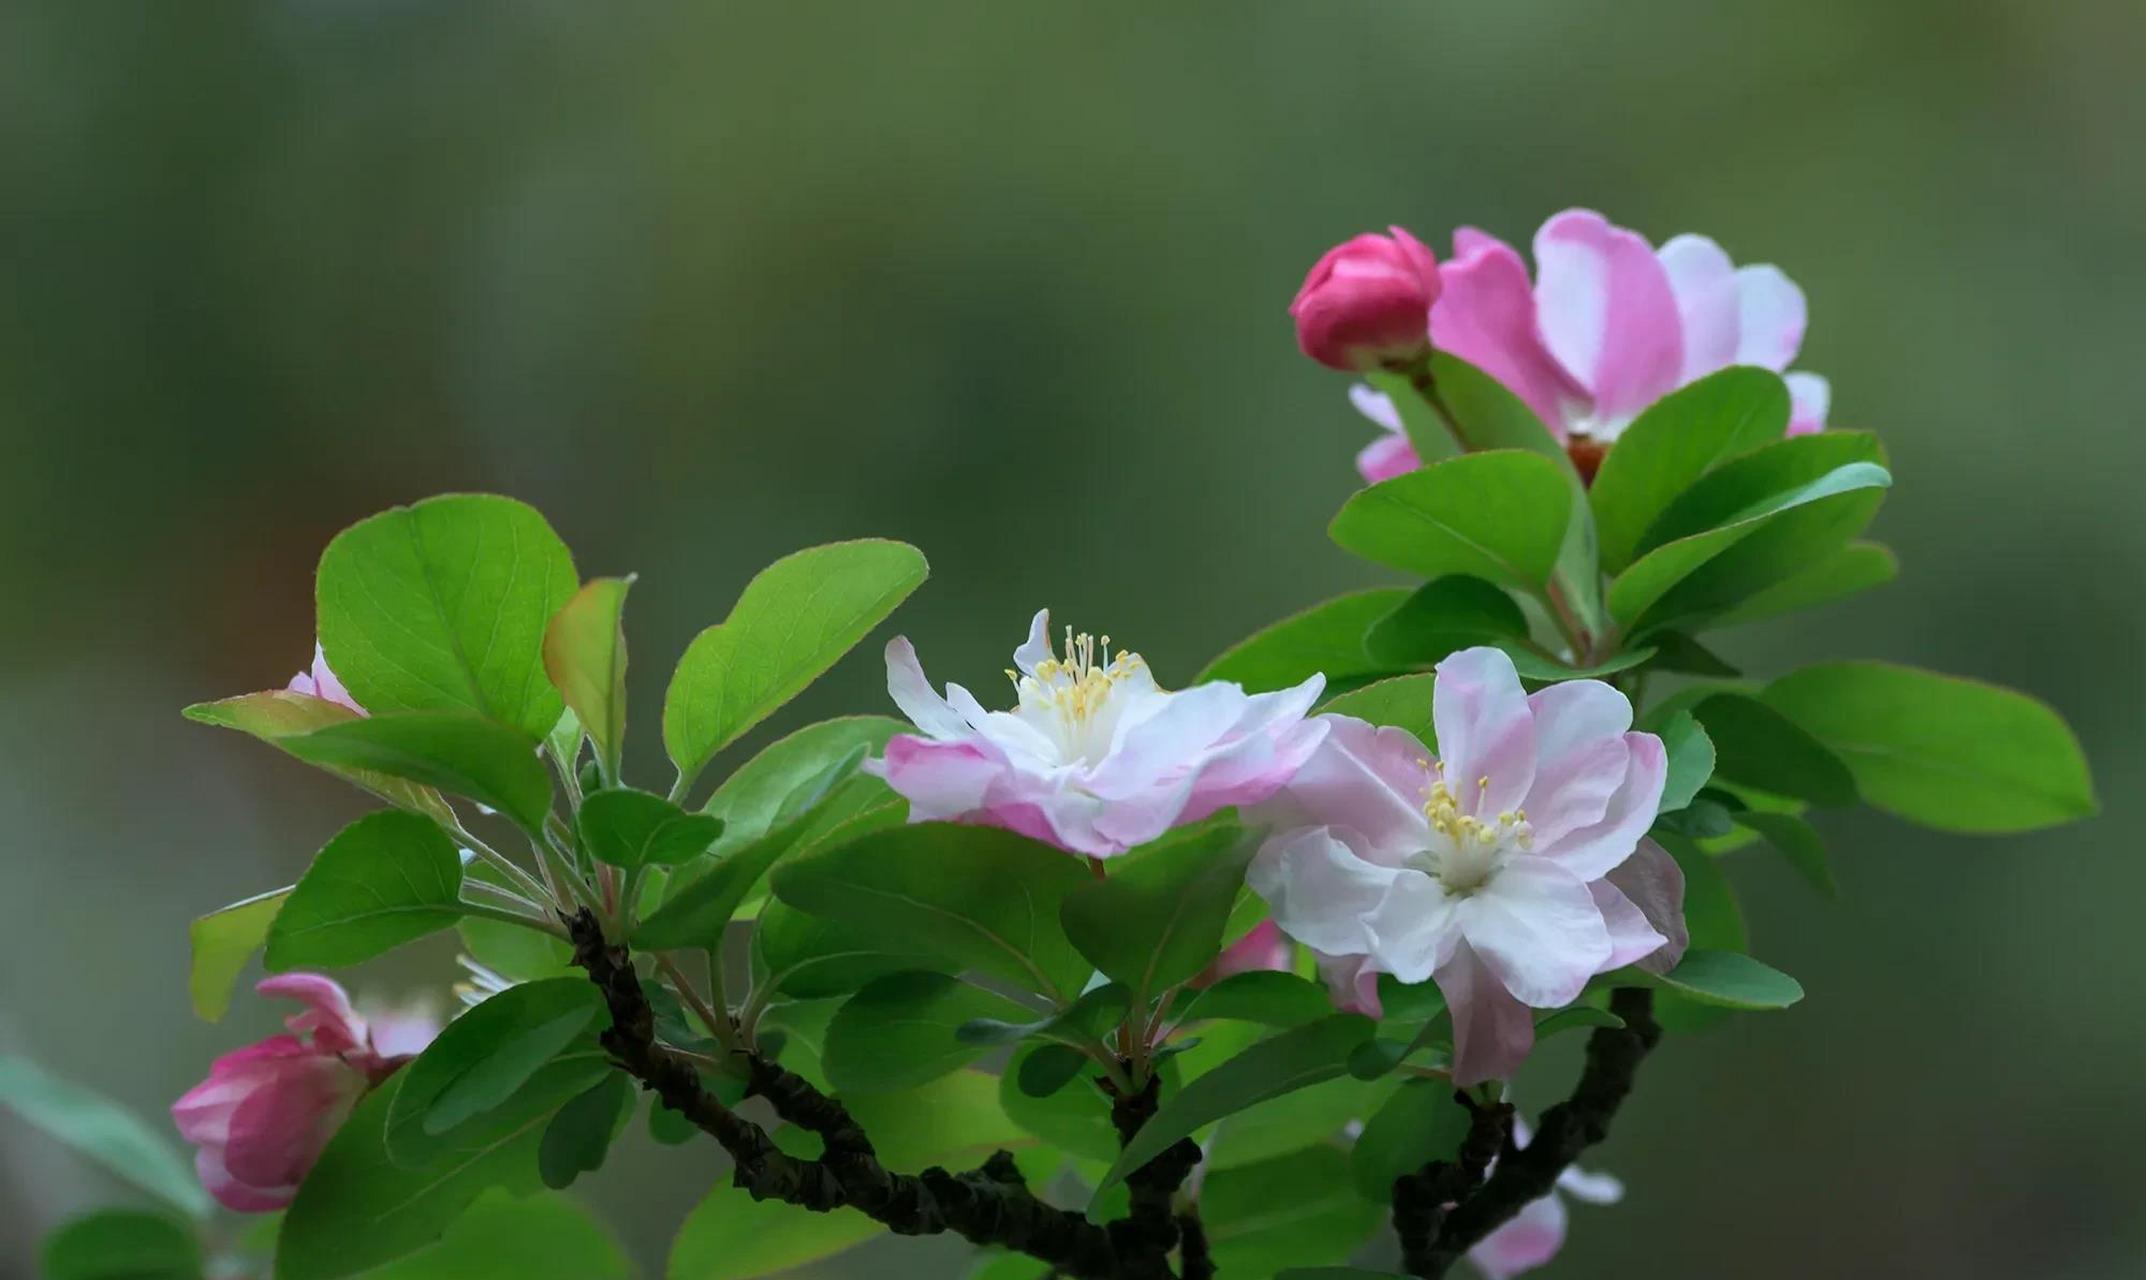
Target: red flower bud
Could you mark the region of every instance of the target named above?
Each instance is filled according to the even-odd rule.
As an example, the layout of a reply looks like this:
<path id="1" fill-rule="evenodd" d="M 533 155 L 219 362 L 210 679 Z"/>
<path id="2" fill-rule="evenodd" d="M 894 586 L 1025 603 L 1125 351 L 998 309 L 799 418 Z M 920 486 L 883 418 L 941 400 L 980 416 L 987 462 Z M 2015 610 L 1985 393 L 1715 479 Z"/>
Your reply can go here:
<path id="1" fill-rule="evenodd" d="M 1429 351 L 1429 311 L 1440 290 L 1436 259 L 1430 250 L 1401 227 L 1392 227 L 1390 236 L 1361 234 L 1325 253 L 1314 266 L 1289 309 L 1296 322 L 1299 344 L 1307 356 L 1341 371 L 1367 370 L 1420 357 Z"/>

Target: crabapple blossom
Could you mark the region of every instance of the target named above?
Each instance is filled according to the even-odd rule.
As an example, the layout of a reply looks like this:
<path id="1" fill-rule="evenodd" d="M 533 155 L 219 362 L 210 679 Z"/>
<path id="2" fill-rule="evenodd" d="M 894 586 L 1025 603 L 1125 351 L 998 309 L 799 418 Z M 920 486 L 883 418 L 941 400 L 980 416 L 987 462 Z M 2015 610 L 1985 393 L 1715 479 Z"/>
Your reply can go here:
<path id="1" fill-rule="evenodd" d="M 1433 253 L 1406 230 L 1391 226 L 1389 235 L 1361 234 L 1328 251 L 1314 265 L 1289 308 L 1303 352 L 1320 363 L 1344 371 L 1358 371 L 1419 358 L 1428 351 L 1428 315 L 1440 289 L 1438 266 Z"/>
<path id="2" fill-rule="evenodd" d="M 290 973 L 265 979 L 255 988 L 260 994 L 301 1000 L 308 1007 L 286 1019 L 287 1032 L 215 1059 L 207 1078 L 183 1095 L 170 1110 L 183 1137 L 197 1148 L 196 1168 L 206 1188 L 220 1203 L 238 1212 L 264 1212 L 286 1206 L 324 1147 L 361 1098 L 437 1035 L 438 1023 L 417 1010 L 388 1011 L 375 1026 L 357 1013 L 340 984 L 320 974 Z"/>
<path id="3" fill-rule="evenodd" d="M 1596 680 L 1567 681 L 1528 696 L 1508 655 L 1480 646 L 1439 663 L 1432 697 L 1439 758 L 1405 731 L 1332 714 L 1320 748 L 1261 812 L 1275 823 L 1247 875 L 1283 931 L 1329 958 L 1329 983 L 1360 995 L 1381 971 L 1409 984 L 1434 979 L 1453 1013 L 1457 1083 L 1471 1084 L 1512 1074 L 1533 1044 L 1532 1008 L 1558 1008 L 1575 1000 L 1590 977 L 1681 946 L 1682 877 L 1666 854 L 1643 838 L 1657 813 L 1666 775 L 1665 749 L 1653 734 L 1631 731 L 1632 707 L 1620 692 Z"/>
<path id="4" fill-rule="evenodd" d="M 1216 681 L 1170 692 L 1159 687 L 1139 654 L 1109 651 L 1110 641 L 1067 632 L 1065 657 L 1053 653 L 1047 609 L 1034 615 L 1028 639 L 1014 654 L 1015 707 L 988 712 L 966 688 L 949 684 L 944 697 L 930 688 L 909 639 L 899 636 L 886 647 L 889 694 L 922 733 L 896 735 L 869 768 L 909 801 L 911 821 L 954 820 L 1004 827 L 1077 853 L 1107 858 L 1227 807 L 1261 802 L 1282 786 L 1318 745 L 1325 725 L 1304 717 L 1324 686 L 1317 674 L 1291 689 L 1251 696 L 1235 683 Z"/>
<path id="5" fill-rule="evenodd" d="M 1737 267 L 1715 241 L 1697 234 L 1678 235 L 1656 250 L 1639 234 L 1613 225 L 1597 213 L 1574 208 L 1549 218 L 1535 237 L 1536 278 L 1513 247 L 1472 227 L 1455 231 L 1453 256 L 1440 269 L 1441 291 L 1429 314 L 1431 344 L 1482 368 L 1522 399 L 1570 449 L 1597 457 L 1641 411 L 1667 393 L 1730 365 L 1754 365 L 1782 373 L 1798 354 L 1806 324 L 1806 297 L 1787 276 L 1771 264 Z M 1421 465 L 1388 398 L 1364 385 L 1351 389 L 1354 405 L 1383 432 L 1358 458 L 1358 470 L 1370 484 Z M 1830 385 L 1817 373 L 1784 373 L 1791 399 L 1790 436 L 1821 430 L 1829 408 Z"/>

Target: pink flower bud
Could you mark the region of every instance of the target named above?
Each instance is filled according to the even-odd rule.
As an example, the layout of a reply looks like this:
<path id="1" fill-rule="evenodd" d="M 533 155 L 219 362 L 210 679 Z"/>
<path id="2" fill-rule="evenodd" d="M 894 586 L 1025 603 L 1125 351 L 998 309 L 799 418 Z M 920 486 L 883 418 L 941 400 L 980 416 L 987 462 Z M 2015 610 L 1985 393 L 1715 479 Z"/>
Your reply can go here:
<path id="1" fill-rule="evenodd" d="M 328 1142 L 367 1090 L 390 1074 L 438 1030 L 429 1022 L 420 1036 L 409 1025 L 399 1028 L 400 1052 L 388 1053 L 337 983 L 320 975 L 297 973 L 266 979 L 256 987 L 262 994 L 300 999 L 308 1008 L 286 1020 L 288 1032 L 216 1059 L 207 1079 L 180 1097 L 171 1112 L 184 1139 L 197 1147 L 196 1166 L 206 1188 L 225 1206 L 239 1212 L 265 1212 L 286 1206 Z"/>
<path id="2" fill-rule="evenodd" d="M 342 705 L 362 716 L 368 714 L 363 706 L 357 703 L 328 664 L 321 646 L 316 642 L 316 651 L 310 668 L 294 675 L 286 687 L 290 691 L 315 697 Z"/>
<path id="3" fill-rule="evenodd" d="M 1437 263 L 1431 251 L 1401 227 L 1391 227 L 1389 236 L 1361 234 L 1327 252 L 1312 268 L 1289 310 L 1296 323 L 1300 348 L 1323 365 L 1343 371 L 1367 370 L 1420 357 L 1429 351 L 1429 310 L 1441 291 Z"/>

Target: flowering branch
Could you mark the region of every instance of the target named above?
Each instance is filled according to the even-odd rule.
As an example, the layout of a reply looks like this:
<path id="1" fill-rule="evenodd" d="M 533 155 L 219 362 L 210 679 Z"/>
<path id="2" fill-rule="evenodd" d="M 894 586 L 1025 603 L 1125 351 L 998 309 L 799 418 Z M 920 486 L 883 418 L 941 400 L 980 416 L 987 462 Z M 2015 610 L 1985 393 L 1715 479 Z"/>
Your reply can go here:
<path id="1" fill-rule="evenodd" d="M 955 1233 L 975 1243 L 1028 1253 L 1070 1276 L 1104 1280 L 1161 1280 L 1172 1275 L 1158 1251 L 1126 1257 L 1119 1242 L 1143 1238 L 1140 1233 L 1094 1226 L 1078 1213 L 1051 1207 L 1029 1193 L 1006 1151 L 996 1152 L 977 1169 L 955 1175 L 935 1166 L 918 1175 L 896 1174 L 880 1164 L 869 1138 L 841 1104 L 791 1072 L 757 1054 L 748 1055 L 749 1093 L 764 1097 L 782 1118 L 822 1137 L 825 1152 L 817 1160 L 791 1156 L 778 1149 L 763 1129 L 741 1117 L 701 1087 L 698 1072 L 686 1058 L 656 1043 L 653 1012 L 624 947 L 608 942 L 595 915 L 585 908 L 565 919 L 575 946 L 575 960 L 603 993 L 613 1021 L 600 1040 L 627 1073 L 722 1145 L 735 1161 L 734 1183 L 757 1199 L 778 1199 L 819 1213 L 852 1206 L 900 1235 Z"/>
<path id="2" fill-rule="evenodd" d="M 1585 1149 L 1606 1139 L 1611 1121 L 1631 1089 L 1639 1065 L 1660 1040 L 1661 1031 L 1652 1014 L 1652 992 L 1642 988 L 1620 988 L 1612 994 L 1612 1009 L 1625 1025 L 1597 1028 L 1590 1037 L 1583 1071 L 1570 1099 L 1543 1112 L 1538 1131 L 1525 1147 L 1512 1146 L 1509 1108 L 1479 1108 L 1457 1163 L 1439 1162 L 1396 1182 L 1393 1219 L 1402 1238 L 1406 1273 L 1429 1280 L 1445 1276 L 1456 1261 L 1533 1201 L 1551 1193 L 1561 1175 Z"/>

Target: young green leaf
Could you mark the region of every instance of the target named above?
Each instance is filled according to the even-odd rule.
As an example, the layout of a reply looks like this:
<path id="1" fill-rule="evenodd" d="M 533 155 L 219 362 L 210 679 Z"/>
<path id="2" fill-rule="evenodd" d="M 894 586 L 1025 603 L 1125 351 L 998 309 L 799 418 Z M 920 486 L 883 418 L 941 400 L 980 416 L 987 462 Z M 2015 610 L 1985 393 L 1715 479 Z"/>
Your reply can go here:
<path id="1" fill-rule="evenodd" d="M 624 1250 L 605 1226 L 568 1196 L 536 1195 L 518 1200 L 495 1192 L 481 1198 L 453 1222 L 437 1244 L 365 1274 L 365 1280 L 543 1280 L 544 1276 L 575 1280 L 625 1280 L 633 1273 Z"/>
<path id="2" fill-rule="evenodd" d="M 435 1242 L 483 1192 L 495 1186 L 520 1195 L 540 1189 L 537 1154 L 551 1111 L 525 1114 L 504 1109 L 478 1121 L 418 1163 L 404 1167 L 389 1158 L 385 1143 L 388 1115 L 398 1089 L 380 1088 L 367 1095 L 331 1139 L 286 1213 L 276 1246 L 274 1280 L 341 1280 L 413 1253 Z"/>
<path id="3" fill-rule="evenodd" d="M 1825 663 L 1788 674 L 1766 688 L 1762 699 L 1814 736 L 1845 761 L 1866 801 L 1901 818 L 1944 831 L 2002 834 L 2032 830 L 2091 816 L 2098 808 L 2088 767 L 2076 738 L 2055 711 L 2031 697 L 2001 687 L 1880 662 Z"/>
<path id="4" fill-rule="evenodd" d="M 424 711 L 470 714 L 498 721 L 534 740 L 552 729 L 563 703 L 545 675 L 541 649 L 548 623 L 579 587 L 569 551 L 538 512 L 522 503 L 491 495 L 449 495 L 390 510 L 354 525 L 333 539 L 320 561 L 316 593 L 320 639 L 328 660 L 356 700 L 375 714 Z"/>
<path id="5" fill-rule="evenodd" d="M 1343 1075 L 1348 1054 L 1371 1035 L 1374 1023 L 1360 1015 L 1343 1014 L 1285 1031 L 1259 1042 L 1190 1083 L 1165 1102 L 1126 1146 L 1096 1188 L 1096 1198 L 1180 1139 L 1208 1124 L 1253 1105 Z"/>
<path id="6" fill-rule="evenodd" d="M 287 887 L 242 900 L 195 919 L 189 927 L 191 962 L 188 988 L 196 1015 L 209 1022 L 218 1022 L 229 1008 L 233 984 L 252 956 L 264 946 L 273 922 L 292 890 Z"/>
<path id="7" fill-rule="evenodd" d="M 151 1129 L 142 1119 L 113 1100 L 84 1087 L 52 1076 L 25 1058 L 0 1055 L 0 1106 L 148 1193 L 196 1218 L 208 1216 L 210 1202 L 189 1162 L 182 1158 L 160 1131 Z"/>
<path id="8" fill-rule="evenodd" d="M 1330 537 L 1344 549 L 1377 563 L 1429 578 L 1463 574 L 1534 591 L 1545 585 L 1556 563 L 1571 514 L 1569 489 L 1564 475 L 1554 463 L 1534 453 L 1502 450 L 1465 455 L 1381 482 L 1352 496 L 1329 526 Z"/>
<path id="9" fill-rule="evenodd" d="M 778 560 L 749 582 L 727 619 L 697 636 L 680 661 L 667 692 L 663 715 L 664 742 L 683 779 L 693 779 L 715 754 L 805 688 L 882 621 L 927 577 L 928 567 L 922 553 L 904 543 L 864 539 L 811 548 Z"/>
<path id="10" fill-rule="evenodd" d="M 1456 650 L 1484 644 L 1526 643 L 1529 632 L 1526 616 L 1515 601 L 1501 589 L 1481 579 L 1464 576 L 1449 576 L 1429 582 L 1368 628 L 1362 642 L 1369 652 L 1387 663 L 1408 666 L 1432 666 Z"/>
<path id="11" fill-rule="evenodd" d="M 627 788 L 612 788 L 587 796 L 578 812 L 577 823 L 584 851 L 599 862 L 631 870 L 646 866 L 676 866 L 706 853 L 722 831 L 722 820 L 698 813 L 688 814 L 661 796 Z"/>
<path id="12" fill-rule="evenodd" d="M 1846 765 L 1826 745 L 1761 700 L 1736 693 L 1716 693 L 1697 702 L 1690 710 L 1704 728 L 1715 752 L 1715 773 L 1725 780 L 1823 807 L 1846 807 L 1857 803 L 1856 781 Z"/>
<path id="13" fill-rule="evenodd" d="M 1022 1046 L 1008 1063 L 999 1080 L 998 1099 L 1005 1114 L 1024 1132 L 1082 1158 L 1107 1162 L 1117 1156 L 1118 1139 L 1110 1118 L 1110 1103 L 1093 1082 L 1101 1075 L 1095 1063 L 1064 1045 L 1047 1043 Z"/>
<path id="14" fill-rule="evenodd" d="M 601 1080 L 610 1067 L 594 1036 L 602 1011 L 601 993 L 584 978 L 563 977 L 513 986 L 479 1004 L 450 1023 L 420 1055 L 399 1072 L 394 1101 L 386 1117 L 385 1148 L 397 1163 L 415 1168 L 460 1145 L 465 1136 L 528 1115 L 548 1116 Z"/>
<path id="15" fill-rule="evenodd" d="M 748 1280 L 788 1272 L 839 1254 L 882 1232 L 883 1228 L 855 1208 L 841 1207 L 825 1214 L 808 1212 L 779 1200 L 757 1200 L 725 1178 L 716 1184 L 686 1218 L 673 1241 L 665 1275 L 667 1280 Z"/>
<path id="16" fill-rule="evenodd" d="M 1457 1099 L 1450 1084 L 1442 1081 L 1414 1079 L 1404 1082 L 1366 1123 L 1351 1156 L 1351 1172 L 1360 1195 L 1382 1204 L 1391 1202 L 1395 1180 L 1432 1162 L 1453 1159 L 1471 1128 L 1473 1118 Z"/>
<path id="17" fill-rule="evenodd" d="M 647 916 L 634 931 L 634 943 L 643 948 L 701 947 L 714 950 L 742 904 L 772 867 L 789 855 L 815 847 L 819 843 L 859 835 L 899 821 L 893 810 L 865 810 L 837 823 L 850 809 L 846 801 L 882 785 L 876 779 L 852 777 L 838 787 L 835 794 L 811 798 L 803 811 L 791 816 L 756 840 L 721 857 L 703 873 L 669 890 L 661 907 Z"/>
<path id="18" fill-rule="evenodd" d="M 545 1131 L 539 1147 L 539 1172 L 546 1186 L 558 1191 L 567 1188 L 582 1174 L 600 1169 L 625 1117 L 631 1113 L 635 1095 L 631 1079 L 622 1072 L 613 1072 L 592 1088 L 567 1103 L 553 1118 Z"/>
<path id="19" fill-rule="evenodd" d="M 1534 411 L 1499 380 L 1473 364 L 1440 351 L 1430 358 L 1432 383 L 1462 444 L 1470 451 L 1517 449 L 1531 451 L 1552 460 L 1576 478 L 1568 455 Z"/>
<path id="20" fill-rule="evenodd" d="M 1336 1140 L 1351 1123 L 1377 1111 L 1397 1082 L 1369 1082 L 1346 1074 L 1238 1111 L 1220 1121 L 1205 1142 L 1204 1166 L 1211 1171 L 1255 1163 L 1311 1145 Z"/>
<path id="21" fill-rule="evenodd" d="M 935 822 L 888 828 L 790 860 L 773 874 L 773 893 L 795 908 L 843 922 L 859 943 L 887 953 L 925 951 L 1013 982 L 1045 995 L 1064 999 L 1083 988 L 1091 968 L 1067 938 L 1059 922 L 1059 907 L 1068 893 L 1090 881 L 1079 860 L 1038 841 L 1001 829 Z"/>
<path id="22" fill-rule="evenodd" d="M 502 812 L 529 831 L 540 831 L 552 802 L 550 775 L 537 755 L 537 740 L 496 722 L 458 713 L 415 712 L 349 720 L 285 740 L 281 745 L 298 758 L 325 765 L 375 771 L 437 787 L 470 798 Z"/>
<path id="23" fill-rule="evenodd" d="M 1684 916 L 1692 948 L 1740 952 L 1748 948 L 1748 931 L 1739 905 L 1719 860 L 1703 852 L 1688 837 L 1657 831 L 1654 838 L 1674 859 L 1685 876 Z"/>
<path id="24" fill-rule="evenodd" d="M 908 724 L 888 717 L 867 715 L 840 718 L 809 725 L 773 743 L 735 770 L 715 790 L 701 810 L 724 821 L 724 830 L 711 852 L 719 857 L 752 842 L 783 821 L 784 810 L 795 815 L 816 800 L 815 790 L 823 793 L 845 779 L 864 759 L 881 752 L 894 734 L 911 730 Z M 830 777 L 830 771 L 845 766 L 845 770 Z"/>
<path id="25" fill-rule="evenodd" d="M 627 651 L 620 618 L 633 577 L 597 578 L 584 585 L 549 622 L 543 641 L 543 662 L 548 677 L 595 746 L 609 779 L 618 778 L 620 753 L 624 739 L 627 708 L 625 686 Z"/>
<path id="26" fill-rule="evenodd" d="M 1831 602 L 1892 581 L 1899 573 L 1898 557 L 1884 545 L 1861 541 L 1847 544 L 1813 562 L 1801 570 L 1745 597 L 1741 602 L 1712 618 L 1711 625 L 1720 628 L 1762 620 Z"/>
<path id="27" fill-rule="evenodd" d="M 1037 1046 L 1017 1056 L 1014 1074 L 1021 1093 L 1027 1097 L 1044 1098 L 1055 1094 L 1085 1069 L 1091 1059 L 1070 1046 L 1055 1043 Z"/>
<path id="28" fill-rule="evenodd" d="M 915 971 L 887 975 L 866 985 L 843 1004 L 828 1026 L 822 1062 L 831 1084 L 843 1094 L 893 1091 L 918 1086 L 959 1068 L 988 1052 L 991 1046 L 963 1039 L 957 1032 L 975 1019 L 1006 1021 L 1027 1017 L 1032 1011 L 1004 997 L 942 973 Z"/>
<path id="29" fill-rule="evenodd" d="M 1393 673 L 1393 666 L 1373 656 L 1367 649 L 1367 631 L 1410 597 L 1400 588 L 1381 588 L 1348 594 L 1320 603 L 1262 629 L 1218 656 L 1195 678 L 1195 683 L 1213 680 L 1233 681 L 1253 693 L 1269 692 L 1295 686 L 1314 674 L 1323 673 L 1332 683 Z"/>
<path id="30" fill-rule="evenodd" d="M 1333 1005 L 1325 990 L 1318 984 L 1291 973 L 1257 970 L 1230 975 L 1201 991 L 1181 1007 L 1180 1022 L 1186 1024 L 1209 1019 L 1235 1020 L 1279 1027 L 1292 1027 L 1318 1020 L 1333 1013 Z"/>
<path id="31" fill-rule="evenodd" d="M 1435 750 L 1435 730 L 1432 714 L 1432 703 L 1435 678 L 1430 672 L 1386 679 L 1329 699 L 1319 709 L 1322 713 L 1346 715 L 1364 720 L 1374 725 L 1401 728 L 1414 736 L 1430 750 Z"/>
<path id="32" fill-rule="evenodd" d="M 842 920 L 811 915 L 778 901 L 769 901 L 756 919 L 752 939 L 752 955 L 756 986 L 796 999 L 816 999 L 845 995 L 883 975 L 904 970 L 929 968 L 940 962 L 936 956 L 921 954 L 919 946 L 862 940 Z"/>
<path id="33" fill-rule="evenodd" d="M 1173 831 L 1119 859 L 1104 879 L 1082 884 L 1067 894 L 1059 912 L 1068 937 L 1099 970 L 1128 988 L 1139 1005 L 1199 973 L 1220 951 L 1223 929 L 1243 884 L 1244 870 L 1257 846 L 1230 815 Z"/>
<path id="34" fill-rule="evenodd" d="M 1014 1043 L 1027 1038 L 1053 1039 L 1068 1042 L 1099 1042 L 1108 1030 L 1120 1023 L 1131 1005 L 1127 989 L 1112 981 L 1091 989 L 1065 1008 L 1045 1018 L 1014 1021 L 986 1017 L 971 1020 L 956 1029 L 956 1036 L 965 1043 L 988 1046 Z"/>
<path id="35" fill-rule="evenodd" d="M 1660 728 L 1658 735 L 1663 743 L 1667 760 L 1667 774 L 1659 809 L 1663 814 L 1686 808 L 1711 777 L 1715 766 L 1715 750 L 1708 736 L 1690 711 L 1678 711 Z"/>
<path id="36" fill-rule="evenodd" d="M 1614 574 L 1632 563 L 1651 524 L 1697 480 L 1725 462 L 1783 438 L 1790 408 L 1786 387 L 1778 374 L 1752 366 L 1731 366 L 1657 400 L 1628 426 L 1604 459 L 1590 489 L 1604 568 Z"/>
<path id="37" fill-rule="evenodd" d="M 288 752 L 286 740 L 301 737 L 317 729 L 359 718 L 358 713 L 339 703 L 287 690 L 272 690 L 187 706 L 182 714 L 198 723 L 235 729 Z M 435 790 L 383 772 L 332 765 L 319 766 L 398 807 L 446 822 L 452 813 Z"/>
<path id="38" fill-rule="evenodd" d="M 124 1209 L 97 1211 L 69 1221 L 44 1239 L 39 1251 L 39 1275 L 46 1280 L 199 1280 L 203 1273 L 203 1253 L 193 1231 L 185 1224 L 160 1214 Z"/>
<path id="39" fill-rule="evenodd" d="M 1650 978 L 1654 984 L 1704 1004 L 1742 1010 L 1773 1010 L 1789 1007 L 1803 998 L 1803 989 L 1793 978 L 1736 951 L 1688 950 L 1677 967 L 1665 976 Z"/>
<path id="40" fill-rule="evenodd" d="M 462 914 L 459 896 L 463 870 L 456 849 L 436 824 L 410 813 L 393 810 L 373 813 L 352 823 L 325 845 L 270 923 L 263 965 L 271 972 L 352 965 L 454 924 Z"/>

